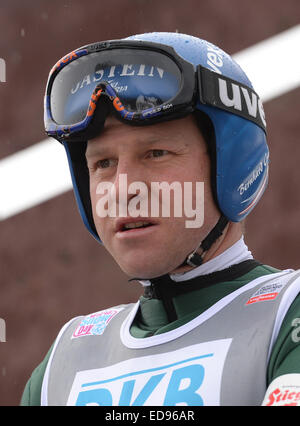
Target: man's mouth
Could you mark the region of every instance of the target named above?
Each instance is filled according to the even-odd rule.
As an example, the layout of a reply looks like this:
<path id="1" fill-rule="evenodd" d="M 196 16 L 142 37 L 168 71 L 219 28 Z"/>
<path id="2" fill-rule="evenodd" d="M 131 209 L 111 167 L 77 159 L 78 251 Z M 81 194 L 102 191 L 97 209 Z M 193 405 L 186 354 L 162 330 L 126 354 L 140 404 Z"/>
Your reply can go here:
<path id="1" fill-rule="evenodd" d="M 148 227 L 154 225 L 148 222 L 144 222 L 140 221 L 141 222 L 128 223 L 124 225 L 123 224 L 122 231 L 123 232 L 127 230 L 138 228 L 143 228 Z"/>
<path id="2" fill-rule="evenodd" d="M 136 229 L 141 229 L 150 227 L 155 225 L 155 223 L 151 221 L 147 220 L 138 220 L 134 221 L 131 217 L 131 219 L 119 220 L 116 225 L 116 232 L 127 232 Z"/>

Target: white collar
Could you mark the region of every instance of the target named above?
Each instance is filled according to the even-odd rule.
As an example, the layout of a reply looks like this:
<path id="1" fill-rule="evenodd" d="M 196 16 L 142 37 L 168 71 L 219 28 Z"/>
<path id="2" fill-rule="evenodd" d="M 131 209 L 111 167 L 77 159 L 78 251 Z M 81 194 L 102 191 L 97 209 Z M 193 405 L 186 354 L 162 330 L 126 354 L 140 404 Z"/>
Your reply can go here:
<path id="1" fill-rule="evenodd" d="M 171 274 L 170 278 L 176 282 L 180 282 L 192 279 L 200 275 L 205 275 L 214 272 L 222 270 L 229 267 L 233 265 L 249 259 L 253 259 L 252 253 L 249 251 L 247 246 L 244 241 L 243 235 L 238 241 L 226 250 L 216 257 L 193 269 L 184 273 L 176 274 Z M 139 281 L 143 286 L 147 286 L 152 283 L 148 280 L 141 280 Z"/>

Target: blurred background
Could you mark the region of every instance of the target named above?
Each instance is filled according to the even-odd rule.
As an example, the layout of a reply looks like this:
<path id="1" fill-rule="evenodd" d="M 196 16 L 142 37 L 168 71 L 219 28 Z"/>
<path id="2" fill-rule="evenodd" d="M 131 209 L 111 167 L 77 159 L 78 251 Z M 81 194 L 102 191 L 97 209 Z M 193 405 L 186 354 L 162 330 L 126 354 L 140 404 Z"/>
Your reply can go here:
<path id="1" fill-rule="evenodd" d="M 43 127 L 43 94 L 49 70 L 58 59 L 75 48 L 99 40 L 124 37 L 135 33 L 153 31 L 177 31 L 204 38 L 221 47 L 230 54 L 234 54 L 297 25 L 300 23 L 300 0 L 206 0 L 98 0 L 25 0 L 0 0 L 0 57 L 6 61 L 6 82 L 0 83 L 0 161 L 45 139 Z M 128 283 L 126 277 L 106 252 L 88 233 L 80 219 L 72 192 L 66 192 L 0 221 L 0 317 L 6 322 L 6 342 L 0 342 L 0 405 L 18 405 L 26 382 L 32 371 L 43 358 L 62 325 L 72 317 L 106 308 L 115 304 L 135 301 L 142 290 L 136 282 Z M 259 204 L 247 221 L 246 242 L 256 259 L 279 268 L 296 268 L 300 266 L 299 250 L 300 246 L 299 227 L 300 195 L 299 191 L 300 171 L 298 166 L 300 158 L 299 132 L 300 88 L 288 92 L 265 103 L 271 158 L 269 187 Z M 20 175 L 19 191 L 11 196 L 16 197 L 31 189 L 22 185 L 22 175 Z M 299 54 L 299 48 L 291 56 L 285 67 L 294 67 L 294 57 Z M 11 183 L 2 179 L 0 187 Z M 34 174 L 34 166 L 28 166 Z M 282 52 L 278 51 L 278 62 Z"/>

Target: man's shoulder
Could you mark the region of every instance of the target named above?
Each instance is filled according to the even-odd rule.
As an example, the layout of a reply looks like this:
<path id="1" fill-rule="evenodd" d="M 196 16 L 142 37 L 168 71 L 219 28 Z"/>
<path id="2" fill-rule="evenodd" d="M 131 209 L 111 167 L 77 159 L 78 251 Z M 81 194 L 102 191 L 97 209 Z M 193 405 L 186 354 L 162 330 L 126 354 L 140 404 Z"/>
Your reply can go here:
<path id="1" fill-rule="evenodd" d="M 20 404 L 22 406 L 41 406 L 41 392 L 43 380 L 49 359 L 51 355 L 53 349 L 54 343 L 50 348 L 48 352 L 42 362 L 35 368 L 25 386 L 22 396 Z"/>

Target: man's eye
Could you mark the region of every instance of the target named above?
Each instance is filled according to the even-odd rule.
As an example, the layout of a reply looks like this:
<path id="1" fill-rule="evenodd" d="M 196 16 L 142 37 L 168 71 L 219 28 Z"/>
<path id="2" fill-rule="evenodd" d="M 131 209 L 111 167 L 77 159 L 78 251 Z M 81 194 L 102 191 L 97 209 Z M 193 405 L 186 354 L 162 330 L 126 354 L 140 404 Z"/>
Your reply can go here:
<path id="1" fill-rule="evenodd" d="M 115 161 L 110 159 L 102 159 L 104 160 L 99 160 L 97 163 L 97 168 L 102 169 L 103 169 L 113 166 L 115 163 Z"/>
<path id="2" fill-rule="evenodd" d="M 151 151 L 150 156 L 154 157 L 156 158 L 161 157 L 169 153 L 168 152 L 167 150 L 159 149 L 155 149 Z"/>

